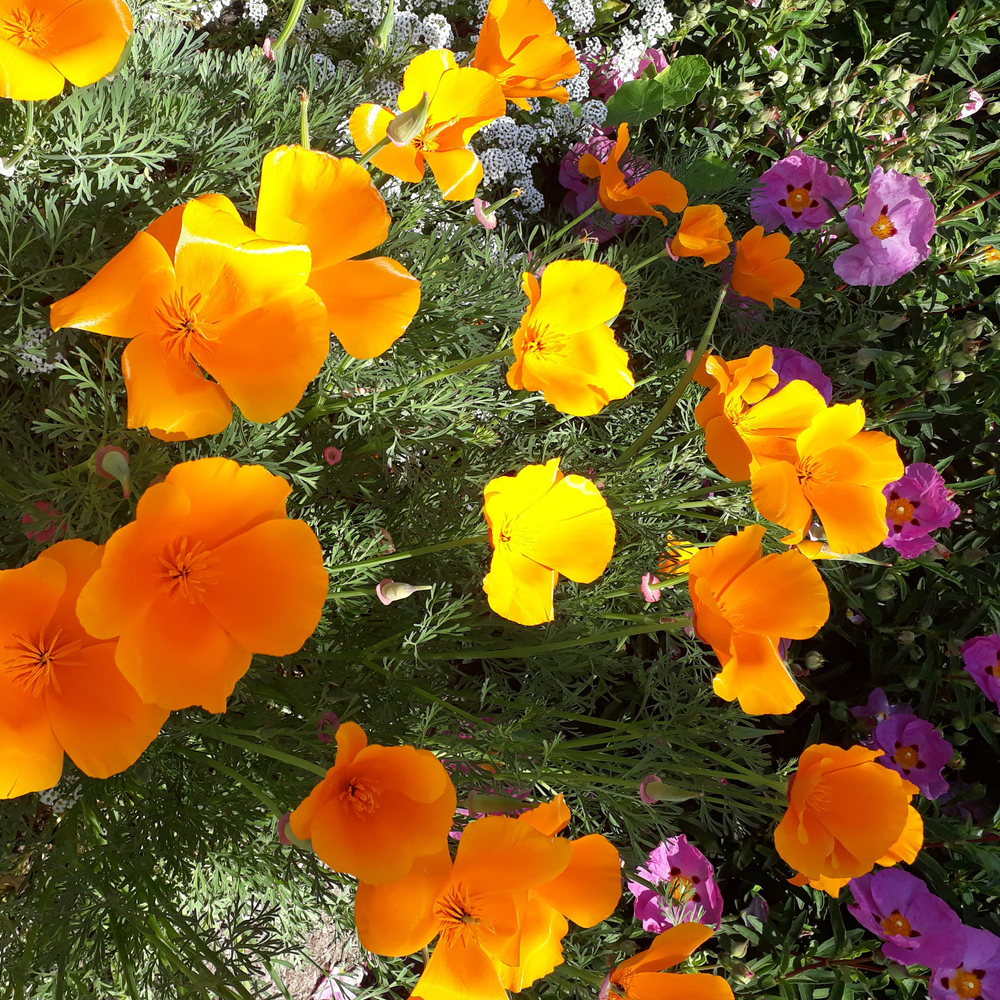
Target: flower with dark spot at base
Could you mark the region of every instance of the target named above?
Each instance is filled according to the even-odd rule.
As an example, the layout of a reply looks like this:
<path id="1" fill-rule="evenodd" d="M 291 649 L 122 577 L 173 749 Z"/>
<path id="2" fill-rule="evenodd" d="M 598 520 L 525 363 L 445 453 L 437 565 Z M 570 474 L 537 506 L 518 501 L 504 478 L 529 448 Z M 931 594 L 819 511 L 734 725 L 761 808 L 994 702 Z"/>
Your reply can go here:
<path id="1" fill-rule="evenodd" d="M 839 212 L 851 198 L 851 188 L 847 181 L 829 173 L 829 165 L 821 159 L 798 152 L 794 152 L 775 163 L 762 174 L 750 200 L 750 213 L 753 219 L 767 230 L 774 230 L 783 224 L 793 233 L 816 229 L 833 217 L 831 206 Z"/>
<path id="2" fill-rule="evenodd" d="M 907 780 L 916 785 L 925 797 L 935 799 L 948 790 L 948 783 L 941 772 L 953 755 L 953 747 L 930 722 L 908 713 L 899 713 L 879 722 L 873 733 L 873 748 L 883 750 L 883 756 L 878 758 L 878 762 L 898 772 Z"/>
<path id="3" fill-rule="evenodd" d="M 931 531 L 948 527 L 960 514 L 960 507 L 951 500 L 943 478 L 934 467 L 926 463 L 915 463 L 906 467 L 902 477 L 886 486 L 883 492 L 887 500 L 886 520 L 888 528 L 888 536 L 883 544 L 898 551 L 903 558 L 913 558 L 934 548 L 936 542 L 930 535 Z"/>
<path id="4" fill-rule="evenodd" d="M 964 940 L 949 953 L 933 968 L 929 983 L 929 1000 L 997 1000 L 1000 996 L 1000 938 L 987 930 L 964 926 Z"/>
<path id="5" fill-rule="evenodd" d="M 968 640 L 962 647 L 961 652 L 965 669 L 987 697 L 996 704 L 1000 706 L 1000 635 L 995 633 Z"/>

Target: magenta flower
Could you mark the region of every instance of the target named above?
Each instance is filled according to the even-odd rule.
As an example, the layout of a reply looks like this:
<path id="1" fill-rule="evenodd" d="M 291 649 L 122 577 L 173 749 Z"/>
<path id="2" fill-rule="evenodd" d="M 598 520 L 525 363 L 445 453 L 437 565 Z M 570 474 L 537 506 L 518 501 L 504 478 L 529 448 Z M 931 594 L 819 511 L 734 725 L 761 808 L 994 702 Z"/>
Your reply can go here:
<path id="1" fill-rule="evenodd" d="M 724 902 L 714 879 L 714 868 L 705 856 L 696 848 L 688 844 L 684 834 L 668 839 L 653 849 L 644 866 L 637 869 L 638 875 L 657 888 L 651 889 L 637 882 L 628 882 L 628 888 L 634 899 L 634 914 L 647 932 L 658 933 L 684 922 L 697 922 L 719 929 Z"/>
<path id="2" fill-rule="evenodd" d="M 943 477 L 928 463 L 915 463 L 906 467 L 902 478 L 886 486 L 883 492 L 888 501 L 886 518 L 889 534 L 883 545 L 897 550 L 903 558 L 912 558 L 933 548 L 937 542 L 928 534 L 935 530 L 948 527 L 960 513 L 960 507 L 950 500 L 951 493 L 946 487 Z"/>
<path id="3" fill-rule="evenodd" d="M 962 646 L 961 652 L 965 669 L 988 698 L 1000 707 L 1000 635 L 994 633 L 969 640 Z"/>
<path id="4" fill-rule="evenodd" d="M 933 967 L 961 946 L 964 940 L 963 926 L 959 917 L 943 900 L 931 893 L 921 879 L 895 868 L 887 868 L 850 880 L 849 887 L 856 901 L 848 910 L 863 926 L 883 940 L 883 951 L 886 957 L 905 966 L 918 964 Z"/>
<path id="5" fill-rule="evenodd" d="M 644 600 L 648 603 L 655 603 L 660 600 L 661 588 L 659 587 L 660 581 L 656 576 L 650 573 L 646 573 L 641 577 L 640 588 Z"/>
<path id="6" fill-rule="evenodd" d="M 330 467 L 338 463 L 342 460 L 343 454 L 342 450 L 334 446 L 328 446 L 323 449 L 324 460 Z"/>
<path id="7" fill-rule="evenodd" d="M 852 715 L 861 729 L 870 735 L 878 724 L 893 715 L 903 713 L 912 714 L 911 706 L 907 704 L 890 704 L 882 688 L 876 688 L 870 693 L 868 701 L 865 706 L 857 706 L 850 709 Z M 870 738 L 861 742 L 871 747 L 872 743 Z"/>
<path id="8" fill-rule="evenodd" d="M 879 286 L 890 285 L 928 258 L 930 251 L 929 242 L 935 231 L 935 212 L 933 202 L 917 178 L 876 166 L 872 175 L 864 207 L 853 206 L 846 211 L 844 218 L 859 243 L 840 254 L 833 263 L 834 272 L 846 283 L 852 285 Z"/>
<path id="9" fill-rule="evenodd" d="M 478 222 L 487 230 L 492 230 L 496 228 L 498 224 L 496 213 L 490 211 L 490 203 L 477 197 L 473 199 L 473 205 L 474 215 Z"/>
<path id="10" fill-rule="evenodd" d="M 66 524 L 58 519 L 62 517 L 62 512 L 53 507 L 49 501 L 36 501 L 34 505 L 44 520 L 39 522 L 34 516 L 28 514 L 22 515 L 21 524 L 29 524 L 42 523 L 46 525 L 35 530 L 24 530 L 23 534 L 28 539 L 33 539 L 40 544 L 46 542 L 55 535 L 64 533 L 66 529 Z"/>
<path id="11" fill-rule="evenodd" d="M 922 794 L 928 798 L 935 799 L 948 790 L 948 782 L 942 775 L 942 769 L 950 761 L 953 754 L 953 747 L 930 722 L 908 713 L 899 713 L 879 722 L 873 733 L 872 748 L 883 750 L 883 756 L 877 758 L 877 762 L 897 772 L 918 787 Z"/>
<path id="12" fill-rule="evenodd" d="M 986 930 L 962 926 L 964 940 L 942 959 L 941 963 L 934 966 L 929 982 L 929 1000 L 997 1000 L 1000 996 L 1000 938 Z"/>
<path id="13" fill-rule="evenodd" d="M 321 742 L 327 744 L 333 741 L 333 737 L 340 725 L 339 718 L 334 712 L 327 712 L 322 714 L 318 717 L 316 725 L 317 739 Z"/>
<path id="14" fill-rule="evenodd" d="M 847 180 L 829 173 L 829 166 L 825 161 L 796 151 L 774 164 L 762 174 L 750 200 L 750 213 L 753 219 L 767 230 L 776 229 L 783 224 L 793 233 L 818 228 L 834 215 L 831 205 L 839 212 L 853 196 Z"/>
<path id="15" fill-rule="evenodd" d="M 588 79 L 591 97 L 605 102 L 616 93 L 623 83 L 638 79 L 650 66 L 658 73 L 665 69 L 668 61 L 666 55 L 658 48 L 646 48 L 633 72 L 620 73 L 614 68 L 611 56 L 607 52 L 600 56 L 583 55 L 582 60 L 591 72 Z"/>
<path id="16" fill-rule="evenodd" d="M 960 111 L 955 120 L 962 120 L 978 112 L 985 105 L 985 98 L 976 90 L 971 87 L 968 91 L 968 101 L 962 105 Z"/>
<path id="17" fill-rule="evenodd" d="M 832 399 L 832 382 L 824 373 L 820 365 L 796 350 L 785 348 L 772 348 L 773 358 L 772 369 L 778 376 L 778 382 L 768 395 L 772 395 L 791 382 L 798 380 L 807 382 L 820 392 L 828 406 Z"/>

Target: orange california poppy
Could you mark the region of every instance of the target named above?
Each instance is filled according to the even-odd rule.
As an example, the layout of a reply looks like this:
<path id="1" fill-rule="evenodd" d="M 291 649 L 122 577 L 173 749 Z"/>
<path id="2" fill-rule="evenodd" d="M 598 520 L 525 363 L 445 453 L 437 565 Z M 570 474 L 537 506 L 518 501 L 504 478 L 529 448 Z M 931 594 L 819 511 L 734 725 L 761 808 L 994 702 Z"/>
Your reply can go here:
<path id="1" fill-rule="evenodd" d="M 87 633 L 99 639 L 119 638 L 115 662 L 143 699 L 173 710 L 199 705 L 211 712 L 225 712 L 227 697 L 248 668 L 253 653 L 284 656 L 299 650 L 318 624 L 328 586 L 321 548 L 313 531 L 304 521 L 287 519 L 284 505 L 291 490 L 287 481 L 259 466 L 242 466 L 226 458 L 204 458 L 175 465 L 162 482 L 148 488 L 139 501 L 134 521 L 113 533 L 106 545 L 102 565 L 82 589 L 76 610 Z"/>
<path id="2" fill-rule="evenodd" d="M 354 722 L 344 722 L 336 730 L 337 752 L 335 764 L 309 795 L 290 815 L 291 830 L 299 840 L 311 840 L 314 852 L 333 869 L 375 886 L 400 880 L 408 874 L 416 857 L 434 854 L 446 846 L 456 804 L 456 791 L 443 765 L 433 753 L 410 746 L 368 746 L 365 732 Z"/>
<path id="3" fill-rule="evenodd" d="M 809 884 L 836 896 L 843 883 L 872 871 L 875 864 L 890 866 L 901 860 L 912 861 L 923 844 L 922 819 L 909 803 L 917 788 L 895 771 L 875 762 L 881 752 L 854 745 L 846 750 L 827 744 L 815 744 L 805 748 L 788 788 L 788 809 L 774 832 L 775 846 L 781 858 L 799 873 L 795 884 Z"/>
<path id="4" fill-rule="evenodd" d="M 529 465 L 513 476 L 499 476 L 485 486 L 484 514 L 488 524 L 493 554 L 490 569 L 482 584 L 491 608 L 501 616 L 523 625 L 535 625 L 554 620 L 553 591 L 560 574 L 580 583 L 591 583 L 601 575 L 613 555 L 616 528 L 608 505 L 592 482 L 579 475 L 565 476 L 560 470 L 558 457 L 542 465 Z"/>
<path id="5" fill-rule="evenodd" d="M 609 976 L 600 993 L 601 1000 L 732 1000 L 733 992 L 727 981 L 723 977 L 701 973 L 663 973 L 663 969 L 678 965 L 713 935 L 712 929 L 697 923 L 683 923 L 656 935 L 648 949 L 622 962 Z"/>
<path id="6" fill-rule="evenodd" d="M 260 423 L 273 421 L 293 408 L 321 367 L 330 347 L 326 311 L 318 294 L 305 286 L 311 268 L 308 248 L 261 239 L 244 224 L 230 200 L 212 193 L 173 208 L 140 232 L 79 291 L 51 305 L 50 318 L 54 331 L 68 326 L 130 340 L 121 357 L 128 397 L 128 427 L 146 427 L 161 440 L 185 440 L 217 433 L 230 423 L 234 401 L 247 419 Z"/>
<path id="7" fill-rule="evenodd" d="M 777 298 L 796 309 L 802 303 L 791 295 L 801 286 L 805 275 L 798 265 L 787 259 L 790 248 L 790 240 L 783 234 L 778 232 L 764 236 L 763 227 L 757 226 L 748 232 L 736 244 L 736 257 L 730 282 L 732 289 L 738 294 L 765 304 L 773 311 L 773 299 Z"/>
<path id="8" fill-rule="evenodd" d="M 391 143 L 373 156 L 371 162 L 381 170 L 407 182 L 418 182 L 423 178 L 425 165 L 430 167 L 444 200 L 464 201 L 472 198 L 483 175 L 479 159 L 468 146 L 469 139 L 486 124 L 504 114 L 507 103 L 498 83 L 489 73 L 470 67 L 458 67 L 453 53 L 445 49 L 435 49 L 416 56 L 404 71 L 403 88 L 397 99 L 398 111 L 405 112 L 417 106 L 426 92 L 429 98 L 426 125 L 408 145 L 401 147 Z M 363 154 L 386 137 L 388 124 L 397 116 L 390 109 L 374 104 L 361 104 L 351 115 L 349 127 L 355 145 Z"/>
<path id="9" fill-rule="evenodd" d="M 769 346 L 755 349 L 748 357 L 727 361 L 715 355 L 706 355 L 695 374 L 696 381 L 711 389 L 695 408 L 696 421 L 705 431 L 705 445 L 707 456 L 722 474 L 735 481 L 748 480 L 759 455 L 786 457 L 794 454 L 794 440 L 826 406 L 824 398 L 811 384 L 798 380 L 791 382 L 773 395 L 769 395 L 779 379 L 772 369 L 773 353 Z"/>
<path id="10" fill-rule="evenodd" d="M 866 552 L 882 542 L 887 536 L 885 485 L 902 477 L 904 469 L 895 440 L 882 432 L 864 432 L 865 414 L 861 400 L 848 404 L 835 404 L 817 413 L 808 427 L 795 438 L 796 453 L 787 459 L 761 458 L 751 477 L 753 501 L 760 514 L 790 531 L 783 541 L 794 545 L 804 540 L 815 512 L 825 529 L 827 544 L 834 552 L 846 554 Z"/>
<path id="11" fill-rule="evenodd" d="M 610 213 L 631 216 L 656 216 L 666 225 L 666 217 L 653 206 L 664 206 L 672 212 L 682 212 L 688 203 L 685 187 L 664 171 L 659 170 L 651 172 L 630 187 L 626 187 L 624 175 L 619 166 L 619 161 L 629 142 L 628 124 L 623 123 L 618 126 L 617 138 L 606 162 L 602 164 L 589 152 L 580 157 L 578 167 L 581 174 L 591 178 L 599 178 L 598 197 L 602 206 Z"/>
<path id="12" fill-rule="evenodd" d="M 0 6 L 0 97 L 26 101 L 45 100 L 60 94 L 67 79 L 76 86 L 87 86 L 113 71 L 118 63 L 133 27 L 131 14 L 126 4 L 120 0 L 6 0 Z"/>
<path id="13" fill-rule="evenodd" d="M 348 353 L 357 358 L 371 358 L 382 354 L 402 335 L 415 314 L 420 303 L 420 283 L 400 264 L 387 256 L 355 260 L 386 240 L 391 220 L 384 203 L 367 170 L 353 161 L 297 146 L 283 146 L 271 151 L 264 159 L 256 219 L 256 231 L 263 239 L 306 245 L 312 254 L 308 286 L 317 292 L 326 306 L 329 327 Z"/>
<path id="14" fill-rule="evenodd" d="M 568 92 L 558 82 L 578 75 L 580 67 L 570 45 L 558 35 L 555 17 L 543 0 L 491 0 L 482 25 L 471 66 L 487 72 L 497 80 L 506 98 L 524 110 L 529 110 L 528 97 L 548 97 L 565 104 L 569 98 Z"/>
<path id="15" fill-rule="evenodd" d="M 0 798 L 11 798 L 53 787 L 61 778 L 64 752 L 88 776 L 104 778 L 130 767 L 154 739 L 169 712 L 157 705 L 144 704 L 115 664 L 115 642 L 100 641 L 85 633 L 75 611 L 79 591 L 101 563 L 102 547 L 77 538 L 53 544 L 23 568 L 0 571 Z"/>
<path id="16" fill-rule="evenodd" d="M 617 345 L 610 323 L 621 310 L 627 289 L 616 270 L 604 264 L 587 261 L 556 261 L 545 268 L 540 283 L 532 273 L 522 274 L 522 289 L 530 301 L 512 341 L 515 360 L 506 374 L 510 388 L 541 391 L 545 400 L 565 415 L 584 416 L 598 413 L 610 400 L 624 398 L 635 387 L 626 351 Z"/>
<path id="17" fill-rule="evenodd" d="M 594 834 L 570 841 L 572 852 L 567 868 L 553 881 L 530 889 L 522 923 L 519 965 L 512 967 L 498 961 L 494 964 L 506 989 L 516 993 L 550 972 L 563 961 L 561 942 L 568 930 L 567 917 L 579 926 L 591 928 L 614 913 L 621 896 L 621 862 L 617 851 L 605 837 Z M 528 823 L 547 836 L 554 837 L 565 829 L 572 817 L 561 793 L 549 802 L 541 804 L 518 817 L 519 822 Z"/>
<path id="18" fill-rule="evenodd" d="M 720 206 L 713 204 L 696 205 L 685 208 L 676 236 L 670 242 L 670 251 L 674 257 L 702 257 L 706 266 L 720 262 L 729 256 L 732 236 L 725 224 L 726 217 Z"/>
<path id="19" fill-rule="evenodd" d="M 803 639 L 812 637 L 826 623 L 830 609 L 827 589 L 815 565 L 797 550 L 763 556 L 761 544 L 766 529 L 754 524 L 698 552 L 688 564 L 688 587 L 693 606 L 692 626 L 700 639 L 711 645 L 723 668 L 714 680 L 714 691 L 728 702 L 737 699 L 747 715 L 784 714 L 791 711 L 803 698 L 777 650 L 781 638 Z"/>
<path id="20" fill-rule="evenodd" d="M 519 818 L 489 817 L 473 821 L 464 829 L 453 864 L 445 847 L 437 855 L 416 859 L 410 873 L 402 881 L 377 887 L 360 882 L 355 899 L 355 920 L 361 946 L 377 954 L 397 957 L 418 951 L 439 934 L 439 941 L 412 995 L 426 1000 L 505 1000 L 505 987 L 517 991 L 561 962 L 560 939 L 566 931 L 566 917 L 589 928 L 611 914 L 620 896 L 620 862 L 616 851 L 602 836 L 594 835 L 571 841 L 554 835 L 568 822 L 568 812 L 560 796 Z"/>

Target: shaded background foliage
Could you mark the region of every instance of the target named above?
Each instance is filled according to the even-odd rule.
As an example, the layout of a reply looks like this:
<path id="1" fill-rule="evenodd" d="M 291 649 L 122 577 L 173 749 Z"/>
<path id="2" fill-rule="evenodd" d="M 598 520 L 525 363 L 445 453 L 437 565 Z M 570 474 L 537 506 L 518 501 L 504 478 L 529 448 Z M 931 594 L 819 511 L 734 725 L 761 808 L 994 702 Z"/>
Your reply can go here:
<path id="1" fill-rule="evenodd" d="M 433 185 L 383 190 L 395 221 L 386 248 L 423 280 L 423 306 L 408 334 L 385 357 L 362 363 L 335 349 L 298 409 L 270 426 L 235 421 L 215 439 L 169 446 L 125 427 L 117 344 L 72 330 L 40 339 L 50 302 L 76 289 L 140 228 L 175 203 L 211 189 L 229 195 L 252 223 L 260 161 L 269 148 L 298 138 L 298 86 L 308 87 L 314 145 L 340 155 L 350 152 L 342 121 L 378 74 L 401 69 L 408 53 L 366 53 L 358 75 L 337 75 L 311 56 L 327 43 L 315 31 L 272 66 L 237 9 L 195 30 L 180 4 L 141 25 L 129 65 L 111 82 L 72 92 L 44 109 L 27 163 L 0 191 L 0 566 L 21 566 L 41 549 L 20 524 L 44 500 L 61 512 L 71 534 L 99 542 L 132 517 L 140 491 L 175 462 L 210 454 L 259 463 L 293 483 L 292 510 L 318 531 L 332 576 L 328 608 L 317 634 L 295 657 L 257 657 L 223 717 L 178 712 L 136 766 L 106 782 L 79 779 L 81 796 L 68 810 L 31 795 L 0 805 L 0 995 L 18 997 L 279 997 L 284 964 L 321 916 L 351 936 L 350 887 L 308 855 L 277 846 L 273 822 L 302 798 L 334 755 L 315 735 L 322 712 L 360 721 L 378 742 L 411 741 L 443 755 L 460 793 L 511 790 L 537 799 L 563 790 L 575 813 L 573 833 L 604 832 L 632 870 L 663 835 L 683 832 L 714 860 L 728 908 L 720 936 L 695 962 L 719 967 L 740 993 L 769 997 L 923 996 L 924 984 L 886 962 L 838 903 L 784 883 L 789 873 L 771 847 L 770 831 L 783 808 L 783 778 L 807 742 L 855 740 L 847 709 L 878 685 L 940 726 L 959 753 L 947 777 L 966 783 L 949 808 L 923 802 L 928 845 L 913 867 L 969 923 L 999 932 L 1000 859 L 990 839 L 997 806 L 997 715 L 962 671 L 956 641 L 998 627 L 996 271 L 968 259 L 998 235 L 993 200 L 944 221 L 928 262 L 889 289 L 840 288 L 821 245 L 807 234 L 792 242 L 807 275 L 800 312 L 725 306 L 713 344 L 730 358 L 765 343 L 798 348 L 824 364 L 840 401 L 862 396 L 873 426 L 896 436 L 908 461 L 932 461 L 956 490 L 964 514 L 940 539 L 954 553 L 945 561 L 822 564 L 834 608 L 826 630 L 791 653 L 808 699 L 787 719 L 753 719 L 711 697 L 712 658 L 685 632 L 686 588 L 666 589 L 658 606 L 641 601 L 637 578 L 655 567 L 666 534 L 710 541 L 756 519 L 745 487 L 725 482 L 706 464 L 689 394 L 633 463 L 620 458 L 676 382 L 719 288 L 717 270 L 657 259 L 665 232 L 651 220 L 604 248 L 549 236 L 561 224 L 556 148 L 534 168 L 548 208 L 485 234 L 462 206 L 442 204 Z M 744 232 L 753 178 L 800 140 L 859 186 L 874 163 L 927 176 L 940 218 L 991 195 L 997 179 L 998 118 L 988 110 L 955 123 L 968 86 L 997 96 L 997 14 L 984 3 L 675 4 L 671 54 L 705 54 L 713 75 L 695 103 L 643 124 L 635 148 L 726 209 L 734 232 Z M 508 390 L 499 361 L 441 374 L 494 350 L 524 309 L 518 278 L 530 261 L 596 255 L 621 270 L 630 290 L 616 333 L 630 353 L 639 389 L 595 418 L 563 418 L 537 397 Z M 599 480 L 619 525 L 615 560 L 596 585 L 559 584 L 556 622 L 532 630 L 489 613 L 479 585 L 489 557 L 480 510 L 482 485 L 495 476 L 559 455 L 565 469 Z M 591 997 L 609 964 L 642 944 L 626 902 L 614 920 L 567 938 L 567 964 L 526 996 Z M 419 963 L 371 958 L 364 985 L 372 996 L 407 995 Z M 105 442 L 130 452 L 133 498 L 91 472 L 90 457 Z M 390 574 L 434 589 L 388 608 L 374 600 L 374 583 Z M 688 801 L 642 806 L 635 788 L 646 773 L 662 774 Z M 607 0 L 595 29 L 612 40 L 631 10 Z M 22 118 L 11 106 L 0 107 L 0 149 L 16 144 Z M 767 922 L 739 915 L 755 895 L 771 904 Z M 345 453 L 334 468 L 321 459 L 330 443 Z"/>

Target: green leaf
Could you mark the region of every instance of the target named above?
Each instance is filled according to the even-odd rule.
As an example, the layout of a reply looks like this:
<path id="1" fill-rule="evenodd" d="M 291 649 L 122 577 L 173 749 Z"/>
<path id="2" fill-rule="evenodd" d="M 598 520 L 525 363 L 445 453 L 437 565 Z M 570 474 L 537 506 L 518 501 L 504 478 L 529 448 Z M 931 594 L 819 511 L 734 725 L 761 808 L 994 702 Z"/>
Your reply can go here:
<path id="1" fill-rule="evenodd" d="M 635 126 L 658 115 L 664 108 L 664 93 L 663 86 L 658 77 L 642 78 L 624 83 L 607 102 L 608 113 L 605 126 L 613 129 L 623 122 L 631 126 Z"/>
<path id="2" fill-rule="evenodd" d="M 684 183 L 689 195 L 709 195 L 728 190 L 737 181 L 738 171 L 717 154 L 709 154 L 694 161 L 691 166 L 679 179 Z"/>
<path id="3" fill-rule="evenodd" d="M 690 104 L 708 81 L 711 74 L 711 68 L 706 58 L 700 55 L 691 55 L 674 58 L 666 68 L 654 77 L 663 87 L 662 110 L 674 110 Z"/>

